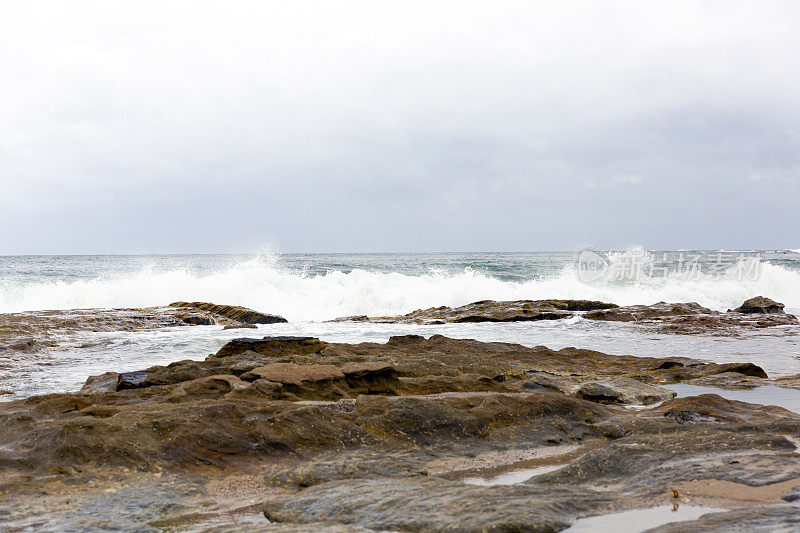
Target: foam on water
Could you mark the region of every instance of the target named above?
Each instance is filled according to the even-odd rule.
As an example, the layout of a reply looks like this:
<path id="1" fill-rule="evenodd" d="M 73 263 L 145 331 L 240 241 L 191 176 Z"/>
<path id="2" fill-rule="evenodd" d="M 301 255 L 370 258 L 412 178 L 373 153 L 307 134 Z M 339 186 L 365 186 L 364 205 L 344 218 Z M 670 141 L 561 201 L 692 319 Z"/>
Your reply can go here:
<path id="1" fill-rule="evenodd" d="M 434 264 L 415 272 L 403 271 L 401 263 L 396 270 L 342 267 L 322 272 L 282 265 L 278 255 L 245 258 L 207 271 L 178 266 L 164 267 L 149 265 L 100 272 L 93 277 L 77 279 L 59 277 L 39 278 L 0 277 L 0 312 L 101 307 L 137 307 L 161 305 L 177 300 L 199 300 L 242 305 L 266 312 L 281 314 L 291 321 L 323 320 L 348 315 L 384 315 L 404 313 L 415 309 L 443 305 L 456 306 L 483 299 L 502 300 L 556 298 L 594 299 L 625 305 L 654 303 L 660 301 L 684 302 L 693 301 L 714 309 L 723 310 L 737 306 L 744 300 L 756 295 L 764 295 L 784 302 L 790 311 L 800 311 L 800 272 L 765 262 L 757 279 L 737 279 L 733 277 L 688 279 L 678 276 L 647 278 L 635 283 L 607 282 L 587 284 L 578 280 L 571 262 L 563 262 L 543 275 L 533 265 L 522 279 L 505 279 L 476 267 L 466 266 L 456 269 L 440 269 Z"/>

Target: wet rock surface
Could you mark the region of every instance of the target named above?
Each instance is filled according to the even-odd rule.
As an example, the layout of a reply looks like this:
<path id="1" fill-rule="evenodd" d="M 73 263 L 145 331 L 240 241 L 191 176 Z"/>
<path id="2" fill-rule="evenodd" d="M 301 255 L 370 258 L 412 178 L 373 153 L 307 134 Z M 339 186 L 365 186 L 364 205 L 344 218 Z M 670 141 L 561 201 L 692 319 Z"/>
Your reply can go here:
<path id="1" fill-rule="evenodd" d="M 701 334 L 734 335 L 742 331 L 757 330 L 778 326 L 790 326 L 799 324 L 797 317 L 783 312 L 783 305 L 762 296 L 748 300 L 736 310 L 723 313 L 706 308 L 696 303 L 669 303 L 661 302 L 651 305 L 641 305 L 620 307 L 586 313 L 585 318 L 592 320 L 631 322 L 655 328 L 662 332 L 684 334 Z"/>
<path id="2" fill-rule="evenodd" d="M 261 324 L 284 323 L 289 322 L 284 318 L 277 315 L 270 315 L 239 306 L 221 305 L 205 302 L 173 302 L 170 307 L 195 309 L 196 310 L 208 312 L 216 316 L 221 316 L 242 324 Z"/>
<path id="3" fill-rule="evenodd" d="M 83 309 L 0 314 L 0 355 L 22 352 L 36 352 L 56 345 L 72 334 L 83 332 L 142 331 L 181 326 L 208 325 L 239 326 L 246 324 L 286 322 L 282 317 L 260 313 L 241 307 L 196 303 L 189 304 L 178 302 L 170 306 L 138 309 Z"/>
<path id="4" fill-rule="evenodd" d="M 335 321 L 350 321 L 384 323 L 408 323 L 423 324 L 485 322 L 506 322 L 552 320 L 568 318 L 579 312 L 615 308 L 616 304 L 583 300 L 551 300 L 496 301 L 485 300 L 454 308 L 444 306 L 414 311 L 405 315 L 393 317 L 375 317 L 359 316 L 339 318 Z"/>
<path id="5" fill-rule="evenodd" d="M 758 296 L 747 300 L 739 307 L 734 311 L 736 312 L 748 314 L 785 314 L 784 309 L 784 304 L 775 301 L 762 296 Z"/>
<path id="6" fill-rule="evenodd" d="M 439 324 L 450 323 L 481 322 L 503 322 L 557 320 L 579 316 L 589 320 L 633 323 L 653 328 L 664 333 L 734 335 L 743 331 L 756 330 L 777 326 L 788 326 L 800 324 L 796 316 L 783 312 L 784 305 L 764 297 L 756 297 L 746 301 L 736 310 L 723 313 L 706 308 L 696 303 L 672 303 L 660 302 L 650 305 L 619 306 L 604 302 L 580 300 L 555 300 L 481 301 L 459 307 L 440 307 L 417 310 L 402 316 L 386 317 L 355 316 L 339 318 L 335 321 L 383 323 Z"/>
<path id="7" fill-rule="evenodd" d="M 747 363 L 707 364 L 684 358 L 635 358 L 573 348 L 557 349 L 410 335 L 391 338 L 387 343 L 334 344 L 307 337 L 273 337 L 233 340 L 203 361 L 182 361 L 134 372 L 108 373 L 90 378 L 80 393 L 44 395 L 0 404 L 0 512 L 10 531 L 29 529 L 216 530 L 322 531 L 408 530 L 423 531 L 559 531 L 580 517 L 668 503 L 673 489 L 685 492 L 704 479 L 775 490 L 760 499 L 737 504 L 741 520 L 771 520 L 765 505 L 787 503 L 780 498 L 800 482 L 795 440 L 800 434 L 800 415 L 783 409 L 731 401 L 714 394 L 676 399 L 660 385 L 726 376 L 770 381 L 761 368 Z M 459 482 L 458 473 L 534 465 L 559 466 L 518 485 L 483 487 Z M 730 498 L 702 495 L 695 498 L 731 508 Z M 725 518 L 708 526 L 724 531 Z"/>

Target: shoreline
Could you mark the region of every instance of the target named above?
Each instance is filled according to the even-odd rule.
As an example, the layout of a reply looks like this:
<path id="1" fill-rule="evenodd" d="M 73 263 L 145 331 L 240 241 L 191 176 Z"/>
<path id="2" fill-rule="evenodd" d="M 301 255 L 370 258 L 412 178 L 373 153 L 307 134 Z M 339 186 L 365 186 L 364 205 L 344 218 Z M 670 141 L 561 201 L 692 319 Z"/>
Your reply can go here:
<path id="1" fill-rule="evenodd" d="M 256 329 L 236 329 L 229 334 L 239 336 L 203 360 L 182 360 L 177 352 L 170 363 L 128 372 L 111 372 L 88 378 L 82 390 L 0 402 L 0 420 L 8 430 L 0 439 L 0 516 L 14 517 L 7 530 L 25 529 L 33 524 L 147 530 L 195 531 L 233 528 L 272 530 L 357 531 L 454 527 L 469 531 L 488 527 L 565 528 L 584 518 L 672 504 L 713 506 L 720 530 L 743 517 L 776 526 L 800 513 L 800 507 L 776 517 L 764 509 L 792 498 L 800 478 L 797 456 L 800 414 L 786 409 L 726 399 L 723 387 L 741 390 L 767 384 L 800 390 L 800 377 L 771 379 L 758 365 L 741 361 L 722 364 L 681 357 L 634 357 L 573 348 L 554 350 L 540 346 L 416 335 L 395 335 L 385 342 L 335 343 L 311 337 L 259 337 Z M 162 328 L 163 320 L 184 308 L 161 311 L 130 310 L 141 327 L 129 333 L 134 336 Z M 669 383 L 716 387 L 712 394 L 676 396 Z M 209 324 L 202 304 L 185 316 L 187 325 Z M 83 314 L 86 327 L 109 326 L 106 315 Z M 134 494 L 120 476 L 141 486 Z M 131 316 L 126 314 L 121 326 L 130 327 Z"/>

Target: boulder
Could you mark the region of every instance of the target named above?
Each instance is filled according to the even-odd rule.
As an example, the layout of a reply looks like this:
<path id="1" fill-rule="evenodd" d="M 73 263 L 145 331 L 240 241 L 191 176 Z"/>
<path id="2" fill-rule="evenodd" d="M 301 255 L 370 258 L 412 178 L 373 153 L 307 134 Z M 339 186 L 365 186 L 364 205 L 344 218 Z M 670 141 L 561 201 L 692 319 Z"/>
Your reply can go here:
<path id="1" fill-rule="evenodd" d="M 138 388 L 153 372 L 147 371 L 135 371 L 131 372 L 125 372 L 118 374 L 117 382 L 115 388 L 117 391 L 121 390 Z"/>
<path id="2" fill-rule="evenodd" d="M 784 314 L 784 304 L 775 301 L 762 296 L 758 296 L 747 300 L 739 307 L 734 310 L 736 312 L 748 314 Z"/>

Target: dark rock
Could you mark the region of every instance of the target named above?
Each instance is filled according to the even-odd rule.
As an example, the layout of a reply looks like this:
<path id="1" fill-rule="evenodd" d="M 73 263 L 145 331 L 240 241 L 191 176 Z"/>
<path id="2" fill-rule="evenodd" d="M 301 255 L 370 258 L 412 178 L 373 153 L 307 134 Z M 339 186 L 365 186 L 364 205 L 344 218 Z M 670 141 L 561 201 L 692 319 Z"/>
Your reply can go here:
<path id="1" fill-rule="evenodd" d="M 664 417 L 674 420 L 680 424 L 690 422 L 721 422 L 723 421 L 710 416 L 704 415 L 690 411 L 679 410 L 664 412 Z"/>
<path id="2" fill-rule="evenodd" d="M 217 323 L 211 315 L 205 315 L 191 314 L 193 315 L 188 315 L 183 318 L 183 323 L 190 325 L 213 325 Z"/>
<path id="3" fill-rule="evenodd" d="M 781 499 L 787 502 L 792 502 L 800 500 L 800 486 L 792 487 L 792 491 L 782 496 Z M 800 521 L 798 523 L 800 526 Z"/>
<path id="4" fill-rule="evenodd" d="M 718 365 L 719 373 L 729 372 L 736 373 L 747 376 L 762 378 L 766 379 L 768 376 L 762 368 L 752 363 L 727 363 Z"/>
<path id="5" fill-rule="evenodd" d="M 284 323 L 288 322 L 285 318 L 275 315 L 270 315 L 262 313 L 243 307 L 238 306 L 220 305 L 204 302 L 175 302 L 169 305 L 171 307 L 190 308 L 205 311 L 243 323 L 252 324 L 261 324 Z"/>
<path id="6" fill-rule="evenodd" d="M 118 377 L 115 389 L 116 391 L 128 389 L 138 388 L 144 380 L 150 376 L 153 372 L 143 371 L 136 371 L 132 372 L 126 372 L 118 374 Z"/>
<path id="7" fill-rule="evenodd" d="M 784 304 L 775 301 L 762 296 L 758 296 L 747 300 L 739 307 L 734 311 L 736 312 L 748 314 L 758 313 L 763 314 L 784 314 Z"/>

